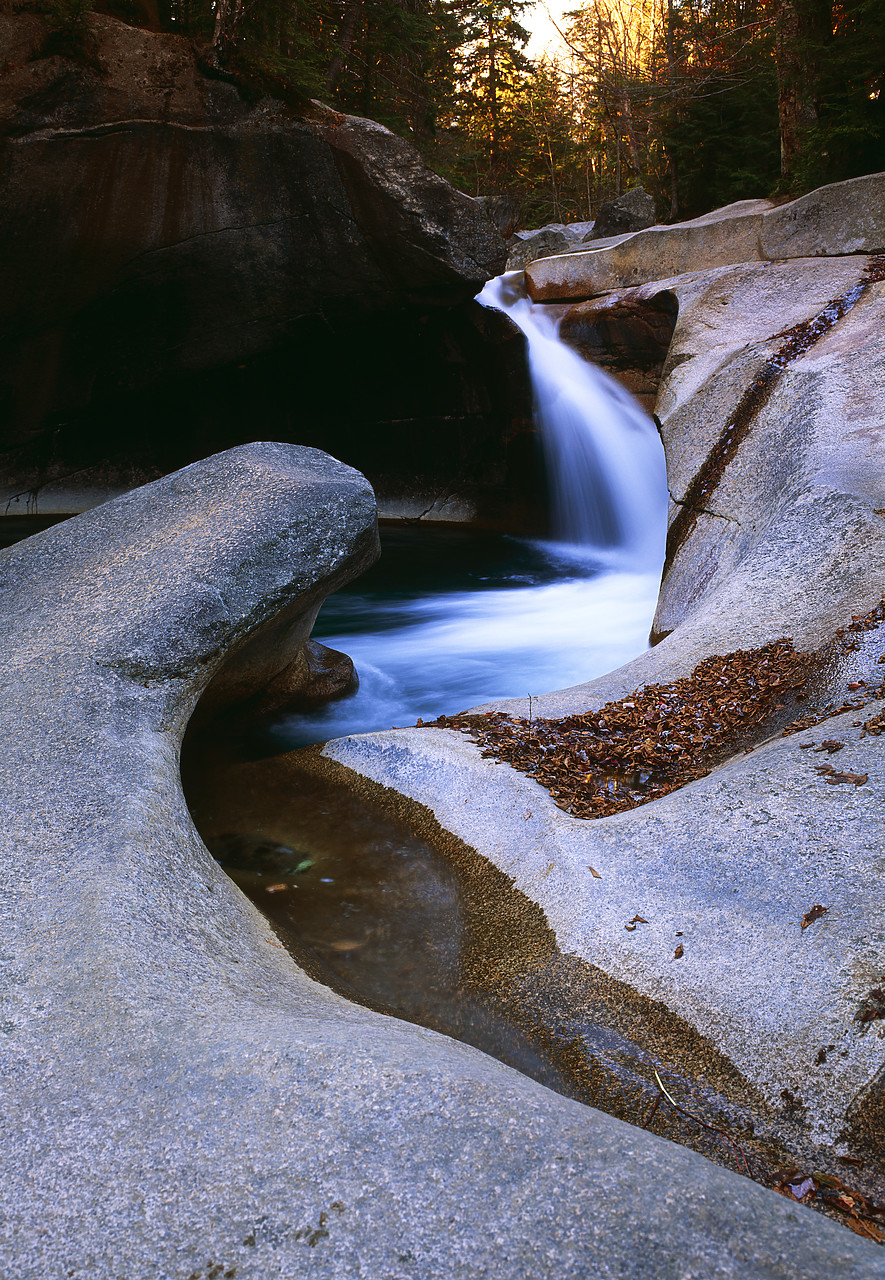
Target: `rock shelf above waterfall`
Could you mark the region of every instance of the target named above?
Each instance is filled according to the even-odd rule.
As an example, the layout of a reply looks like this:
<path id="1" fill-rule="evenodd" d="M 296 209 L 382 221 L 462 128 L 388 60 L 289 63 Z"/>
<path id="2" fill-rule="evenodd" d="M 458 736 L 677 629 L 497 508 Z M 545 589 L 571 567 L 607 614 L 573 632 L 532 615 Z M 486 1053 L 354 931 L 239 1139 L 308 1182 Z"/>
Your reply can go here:
<path id="1" fill-rule="evenodd" d="M 694 271 L 757 261 L 761 262 L 810 257 L 882 252 L 885 247 L 885 175 L 875 174 L 823 187 L 792 202 L 776 206 L 765 200 L 742 201 L 685 223 L 653 227 L 618 237 L 607 245 L 536 260 L 526 268 L 527 290 L 535 302 L 590 298 L 623 287 L 639 285 Z"/>

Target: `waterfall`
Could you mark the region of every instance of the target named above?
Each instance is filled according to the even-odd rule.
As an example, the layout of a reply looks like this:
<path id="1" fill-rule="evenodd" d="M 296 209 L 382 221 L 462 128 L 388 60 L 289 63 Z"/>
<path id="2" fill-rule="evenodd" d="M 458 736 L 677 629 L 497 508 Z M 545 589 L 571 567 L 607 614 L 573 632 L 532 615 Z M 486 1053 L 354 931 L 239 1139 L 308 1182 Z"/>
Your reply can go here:
<path id="1" fill-rule="evenodd" d="M 523 272 L 511 272 L 489 281 L 476 299 L 485 306 L 504 312 L 526 336 L 537 423 L 541 433 L 549 478 L 553 532 L 556 541 L 591 549 L 612 567 L 643 572 L 661 566 L 666 532 L 667 490 L 663 450 L 653 422 L 626 390 L 605 372 L 582 358 L 558 338 L 558 325 L 543 306 L 534 305 L 525 295 Z"/>
<path id="2" fill-rule="evenodd" d="M 646 648 L 657 596 L 664 551 L 667 497 L 663 451 L 653 423 L 620 385 L 560 341 L 555 323 L 544 306 L 533 306 L 523 293 L 523 274 L 515 271 L 490 282 L 478 297 L 482 304 L 505 312 L 527 336 L 537 418 L 547 454 L 556 541 L 539 542 L 514 535 L 495 537 L 465 530 L 412 527 L 383 531 L 384 556 L 374 570 L 326 600 L 313 635 L 352 657 L 360 673 L 360 690 L 352 697 L 301 715 L 284 717 L 268 731 L 277 751 L 346 734 L 408 724 L 495 700 L 576 685 L 619 666 Z"/>

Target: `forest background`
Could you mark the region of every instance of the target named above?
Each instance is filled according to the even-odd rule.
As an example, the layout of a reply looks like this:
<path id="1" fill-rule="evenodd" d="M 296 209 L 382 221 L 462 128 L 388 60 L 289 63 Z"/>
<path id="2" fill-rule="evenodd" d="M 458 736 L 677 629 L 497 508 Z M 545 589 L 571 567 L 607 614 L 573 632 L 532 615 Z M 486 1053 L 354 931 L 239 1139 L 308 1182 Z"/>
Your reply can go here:
<path id="1" fill-rule="evenodd" d="M 528 0 L 97 0 L 96 7 L 153 29 L 185 33 L 202 46 L 207 67 L 251 89 L 298 101 L 315 97 L 343 111 L 374 119 L 413 141 L 431 166 L 469 195 L 493 197 L 517 227 L 590 219 L 603 202 L 640 183 L 654 196 L 661 221 L 691 217 L 741 198 L 797 195 L 816 186 L 885 169 L 885 0 L 583 0 L 563 19 L 561 53 L 532 61 L 526 56 Z M 48 0 L 64 33 L 74 38 L 94 0 Z"/>

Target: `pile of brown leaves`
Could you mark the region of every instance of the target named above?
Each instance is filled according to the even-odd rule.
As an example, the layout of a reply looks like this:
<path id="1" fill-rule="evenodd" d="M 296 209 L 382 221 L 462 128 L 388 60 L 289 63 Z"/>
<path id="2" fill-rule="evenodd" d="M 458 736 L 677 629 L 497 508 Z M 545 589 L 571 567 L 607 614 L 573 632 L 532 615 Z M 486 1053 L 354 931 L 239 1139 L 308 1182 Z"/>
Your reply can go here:
<path id="1" fill-rule="evenodd" d="M 758 649 L 708 657 L 697 666 L 691 676 L 665 685 L 651 685 L 591 713 L 554 720 L 514 720 L 500 713 L 472 716 L 440 717 L 436 725 L 466 732 L 483 747 L 483 755 L 508 762 L 546 787 L 560 808 L 579 818 L 594 818 L 625 811 L 665 795 L 702 776 L 737 747 L 772 711 L 781 709 L 786 692 L 802 690 L 815 660 L 812 655 L 796 651 L 790 639 L 783 638 Z"/>
<path id="2" fill-rule="evenodd" d="M 885 619 L 885 597 L 883 597 L 878 604 L 865 615 L 853 615 L 848 627 L 840 628 L 835 633 L 836 638 L 844 652 L 856 651 L 860 647 L 859 642 L 854 637 L 857 633 L 871 631 L 879 627 Z"/>

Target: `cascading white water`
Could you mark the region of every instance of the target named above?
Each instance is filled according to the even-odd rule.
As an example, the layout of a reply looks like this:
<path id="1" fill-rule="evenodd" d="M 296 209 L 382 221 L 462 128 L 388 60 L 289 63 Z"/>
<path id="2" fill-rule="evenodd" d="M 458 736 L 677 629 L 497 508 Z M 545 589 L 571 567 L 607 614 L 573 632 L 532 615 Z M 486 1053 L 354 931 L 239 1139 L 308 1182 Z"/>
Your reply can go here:
<path id="1" fill-rule="evenodd" d="M 352 656 L 361 679 L 355 696 L 323 706 L 314 713 L 286 718 L 269 730 L 278 750 L 347 734 L 408 724 L 494 700 L 570 686 L 612 670 L 644 649 L 653 617 L 664 550 L 667 497 L 663 452 L 654 425 L 622 387 L 563 344 L 543 307 L 533 307 L 522 292 L 523 273 L 510 273 L 490 282 L 478 297 L 483 304 L 506 312 L 527 336 L 535 400 L 552 482 L 556 542 L 501 537 L 492 549 L 474 534 L 467 563 L 458 549 L 471 534 L 417 529 L 385 534 L 380 588 L 375 570 L 329 599 L 322 609 L 313 637 Z"/>
<path id="2" fill-rule="evenodd" d="M 559 339 L 557 324 L 542 305 L 535 305 L 525 296 L 523 272 L 510 272 L 489 282 L 476 299 L 485 306 L 505 312 L 526 336 L 537 424 L 541 432 L 550 484 L 554 539 L 607 553 L 605 559 L 623 568 L 646 570 L 662 562 L 666 526 L 667 492 L 663 450 L 653 422 L 626 390 L 603 370 L 587 362 Z"/>

